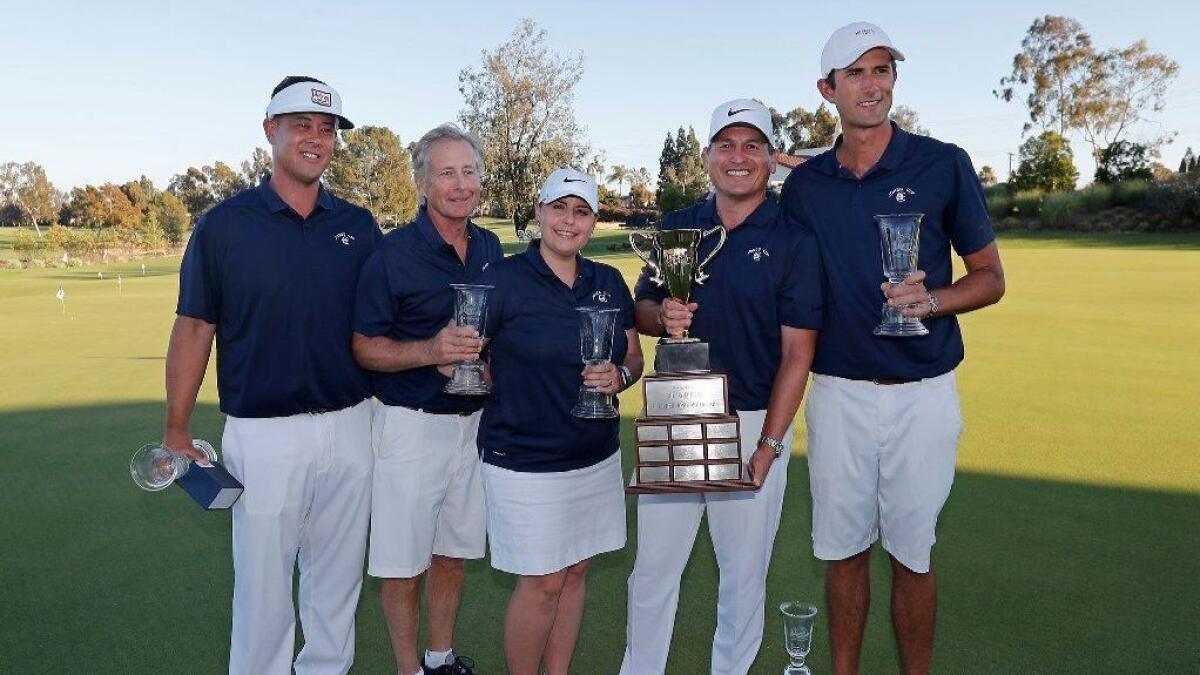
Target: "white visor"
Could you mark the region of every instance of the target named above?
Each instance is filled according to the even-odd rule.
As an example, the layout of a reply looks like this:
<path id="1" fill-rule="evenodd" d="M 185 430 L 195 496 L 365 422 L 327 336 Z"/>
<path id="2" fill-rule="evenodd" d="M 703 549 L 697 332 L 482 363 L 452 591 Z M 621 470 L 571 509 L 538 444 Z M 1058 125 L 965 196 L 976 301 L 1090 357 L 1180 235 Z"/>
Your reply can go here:
<path id="1" fill-rule="evenodd" d="M 314 81 L 306 81 L 290 85 L 273 96 L 266 110 L 266 114 L 268 118 L 283 114 L 309 112 L 333 115 L 338 120 L 338 129 L 353 129 L 354 125 L 342 114 L 342 103 L 340 95 L 331 87 Z"/>

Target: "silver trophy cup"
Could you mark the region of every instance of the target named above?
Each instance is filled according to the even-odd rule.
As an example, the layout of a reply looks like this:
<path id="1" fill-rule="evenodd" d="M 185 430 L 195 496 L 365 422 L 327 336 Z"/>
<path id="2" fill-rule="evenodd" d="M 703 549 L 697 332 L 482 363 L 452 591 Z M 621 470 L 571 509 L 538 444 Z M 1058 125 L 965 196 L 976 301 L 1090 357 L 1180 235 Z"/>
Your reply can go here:
<path id="1" fill-rule="evenodd" d="M 581 307 L 577 309 L 580 321 L 580 337 L 582 362 L 587 366 L 599 365 L 611 361 L 616 323 L 620 309 L 597 307 Z M 578 400 L 570 412 L 576 417 L 587 419 L 601 419 L 618 417 L 618 413 L 609 395 L 586 386 L 581 386 Z"/>
<path id="2" fill-rule="evenodd" d="M 488 293 L 495 286 L 468 284 L 450 284 L 456 293 L 455 298 L 454 318 L 456 325 L 474 327 L 482 339 L 486 320 Z M 452 377 L 443 390 L 451 394 L 476 396 L 489 394 L 489 390 L 484 377 L 484 362 L 478 358 L 455 365 Z"/>
<path id="3" fill-rule="evenodd" d="M 716 226 L 706 231 L 691 229 L 660 230 L 649 233 L 633 232 L 629 236 L 631 248 L 647 265 L 653 274 L 649 281 L 659 286 L 666 286 L 669 296 L 685 304 L 689 302 L 692 284 L 702 284 L 709 278 L 704 269 L 725 244 L 727 233 L 724 227 Z M 699 261 L 698 250 L 703 239 L 715 234 L 719 237 L 717 244 L 713 250 L 703 261 Z M 696 342 L 696 338 L 690 338 L 685 331 L 683 336 L 678 338 L 667 337 L 663 342 Z M 639 247 L 639 242 L 649 245 L 645 248 Z"/>
<path id="4" fill-rule="evenodd" d="M 894 286 L 900 285 L 908 275 L 916 271 L 919 247 L 920 224 L 925 214 L 919 213 L 876 215 L 874 219 L 879 228 L 881 239 L 881 250 L 884 274 L 888 282 Z M 882 307 L 882 322 L 872 331 L 875 336 L 899 337 L 922 336 L 928 334 L 928 330 L 917 317 L 903 317 L 903 306 L 892 306 L 885 302 Z"/>
<path id="5" fill-rule="evenodd" d="M 130 462 L 130 472 L 133 480 L 138 487 L 148 491 L 159 491 L 168 487 L 190 469 L 193 461 L 187 456 L 164 447 L 160 444 L 146 444 L 135 452 Z M 193 445 L 205 453 L 210 463 L 218 461 L 217 453 L 211 444 L 202 439 L 193 439 Z"/>

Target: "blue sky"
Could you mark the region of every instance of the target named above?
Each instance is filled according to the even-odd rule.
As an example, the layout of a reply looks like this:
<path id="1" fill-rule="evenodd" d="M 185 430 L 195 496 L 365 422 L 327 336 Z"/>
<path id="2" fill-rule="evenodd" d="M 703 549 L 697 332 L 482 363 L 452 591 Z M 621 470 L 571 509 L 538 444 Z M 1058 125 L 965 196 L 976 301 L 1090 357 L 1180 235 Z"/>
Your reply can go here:
<path id="1" fill-rule="evenodd" d="M 58 187 L 132 179 L 144 173 L 160 185 L 188 166 L 222 160 L 235 166 L 263 142 L 260 123 L 271 88 L 285 74 L 312 74 L 340 90 L 349 117 L 359 124 L 387 125 L 407 143 L 436 124 L 455 119 L 463 101 L 456 84 L 460 69 L 479 65 L 481 51 L 503 42 L 523 16 L 537 20 L 555 50 L 584 52 L 586 73 L 577 90 L 576 114 L 594 148 L 606 150 L 609 162 L 646 167 L 655 175 L 664 135 L 682 124 L 704 129 L 712 107 L 733 97 L 757 97 L 780 109 L 813 108 L 821 101 L 815 89 L 820 49 L 832 29 L 854 20 L 870 20 L 883 26 L 909 58 L 901 67 L 894 101 L 914 108 L 933 135 L 967 148 L 977 167 L 990 163 L 1002 177 L 1020 142 L 1025 109 L 992 96 L 1032 19 L 1048 12 L 1078 18 L 1100 48 L 1126 45 L 1139 38 L 1179 62 L 1181 71 L 1156 122 L 1180 136 L 1164 150 L 1163 162 L 1174 169 L 1187 146 L 1200 150 L 1200 43 L 1200 3 L 1068 2 L 780 2 L 776 3 L 583 1 L 527 2 L 201 2 L 70 2 L 6 0 L 3 8 L 6 100 L 0 107 L 0 161 L 37 161 Z M 1085 145 L 1074 143 L 1082 183 L 1093 172 Z"/>

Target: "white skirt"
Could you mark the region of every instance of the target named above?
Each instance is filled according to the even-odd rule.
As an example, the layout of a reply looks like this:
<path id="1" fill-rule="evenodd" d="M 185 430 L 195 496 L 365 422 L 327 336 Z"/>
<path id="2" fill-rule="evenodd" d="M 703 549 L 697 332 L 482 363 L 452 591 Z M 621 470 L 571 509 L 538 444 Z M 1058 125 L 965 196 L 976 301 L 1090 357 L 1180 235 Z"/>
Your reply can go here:
<path id="1" fill-rule="evenodd" d="M 554 573 L 598 554 L 623 548 L 626 541 L 625 501 L 619 450 L 608 458 L 592 466 L 570 471 L 541 473 L 513 471 L 484 463 L 483 474 L 486 499 L 487 525 L 491 564 L 495 569 L 519 575 L 534 576 Z"/>

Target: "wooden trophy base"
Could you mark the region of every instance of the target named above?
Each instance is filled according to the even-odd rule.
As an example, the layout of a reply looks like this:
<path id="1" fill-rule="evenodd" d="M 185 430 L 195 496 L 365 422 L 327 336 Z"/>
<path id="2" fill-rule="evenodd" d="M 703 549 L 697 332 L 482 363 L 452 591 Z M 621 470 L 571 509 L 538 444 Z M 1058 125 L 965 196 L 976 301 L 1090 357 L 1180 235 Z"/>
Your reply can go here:
<path id="1" fill-rule="evenodd" d="M 746 491 L 757 489 L 746 475 L 740 454 L 740 422 L 736 415 L 713 414 L 705 415 L 642 417 L 635 420 L 635 448 L 634 467 L 630 482 L 625 490 L 627 494 Z"/>

